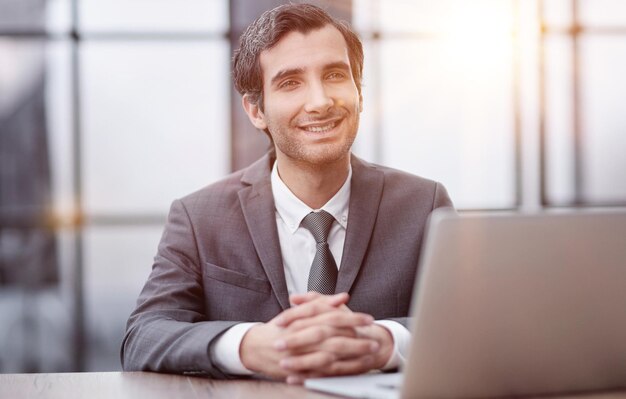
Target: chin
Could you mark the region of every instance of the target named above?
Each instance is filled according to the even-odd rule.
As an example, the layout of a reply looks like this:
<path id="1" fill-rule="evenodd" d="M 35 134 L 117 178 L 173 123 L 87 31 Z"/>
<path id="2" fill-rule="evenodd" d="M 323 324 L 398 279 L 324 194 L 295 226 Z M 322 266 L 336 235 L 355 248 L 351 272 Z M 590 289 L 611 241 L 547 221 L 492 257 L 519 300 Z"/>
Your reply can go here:
<path id="1" fill-rule="evenodd" d="M 302 156 L 302 160 L 311 164 L 322 165 L 332 163 L 339 161 L 347 156 L 349 156 L 351 145 L 339 145 L 335 144 L 327 148 L 317 148 L 314 150 L 306 151 Z"/>

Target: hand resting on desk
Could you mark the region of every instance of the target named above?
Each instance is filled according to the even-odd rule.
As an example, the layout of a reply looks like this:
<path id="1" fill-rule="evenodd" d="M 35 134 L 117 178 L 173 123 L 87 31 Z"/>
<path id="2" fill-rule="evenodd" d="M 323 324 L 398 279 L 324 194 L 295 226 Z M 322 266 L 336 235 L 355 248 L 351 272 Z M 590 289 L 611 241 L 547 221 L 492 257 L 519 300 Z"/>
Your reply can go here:
<path id="1" fill-rule="evenodd" d="M 349 296 L 345 293 L 328 296 L 311 292 L 306 294 L 290 296 L 290 300 L 295 306 L 284 311 L 270 321 L 251 328 L 244 337 L 240 346 L 240 354 L 243 365 L 251 370 L 273 378 L 284 379 L 290 383 L 301 383 L 307 378 L 323 376 L 356 374 L 382 368 L 390 358 L 393 348 L 393 338 L 387 329 L 374 323 L 370 315 L 353 312 L 346 306 Z"/>

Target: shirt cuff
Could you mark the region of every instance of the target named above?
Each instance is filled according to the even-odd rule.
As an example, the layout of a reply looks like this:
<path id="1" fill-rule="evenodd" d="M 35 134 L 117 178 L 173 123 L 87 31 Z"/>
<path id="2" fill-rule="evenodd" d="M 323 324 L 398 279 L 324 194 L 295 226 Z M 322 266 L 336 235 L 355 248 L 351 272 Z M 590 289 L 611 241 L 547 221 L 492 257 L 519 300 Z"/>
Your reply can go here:
<path id="1" fill-rule="evenodd" d="M 391 320 L 376 320 L 375 323 L 387 329 L 391 334 L 394 342 L 394 346 L 392 354 L 387 362 L 381 370 L 385 371 L 397 368 L 403 367 L 408 353 L 411 336 L 409 330 L 399 323 Z"/>
<path id="2" fill-rule="evenodd" d="M 210 346 L 210 356 L 213 363 L 216 366 L 223 372 L 227 374 L 240 375 L 252 375 L 255 373 L 246 368 L 242 363 L 239 352 L 241 342 L 244 336 L 251 328 L 260 323 L 239 323 L 226 330 L 222 335 L 217 338 L 215 343 Z"/>

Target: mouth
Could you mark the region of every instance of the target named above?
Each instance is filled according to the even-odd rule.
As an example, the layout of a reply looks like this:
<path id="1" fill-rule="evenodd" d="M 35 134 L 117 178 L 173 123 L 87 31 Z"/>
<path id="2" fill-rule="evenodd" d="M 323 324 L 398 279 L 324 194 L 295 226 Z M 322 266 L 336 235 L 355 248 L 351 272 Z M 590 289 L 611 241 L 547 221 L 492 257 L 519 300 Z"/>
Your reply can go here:
<path id="1" fill-rule="evenodd" d="M 306 125 L 299 126 L 299 128 L 305 131 L 312 133 L 325 133 L 331 131 L 342 121 L 342 117 L 334 120 L 318 123 L 314 123 Z"/>

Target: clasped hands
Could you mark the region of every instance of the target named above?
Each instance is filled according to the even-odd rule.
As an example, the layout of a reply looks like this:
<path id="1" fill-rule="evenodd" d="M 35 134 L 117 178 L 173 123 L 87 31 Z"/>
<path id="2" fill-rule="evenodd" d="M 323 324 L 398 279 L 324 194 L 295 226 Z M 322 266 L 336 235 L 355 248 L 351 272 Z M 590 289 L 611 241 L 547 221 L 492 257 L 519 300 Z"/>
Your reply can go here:
<path id="1" fill-rule="evenodd" d="M 291 296 L 290 301 L 294 306 L 284 311 L 268 322 L 254 326 L 244 336 L 240 346 L 240 355 L 243 365 L 250 370 L 272 378 L 281 379 L 293 384 L 301 384 L 307 378 L 326 376 L 356 374 L 382 368 L 388 362 L 393 350 L 393 339 L 391 334 L 386 328 L 374 323 L 373 317 L 364 313 L 353 312 L 345 305 L 350 297 L 345 293 L 328 296 L 313 292 L 304 294 Z"/>

